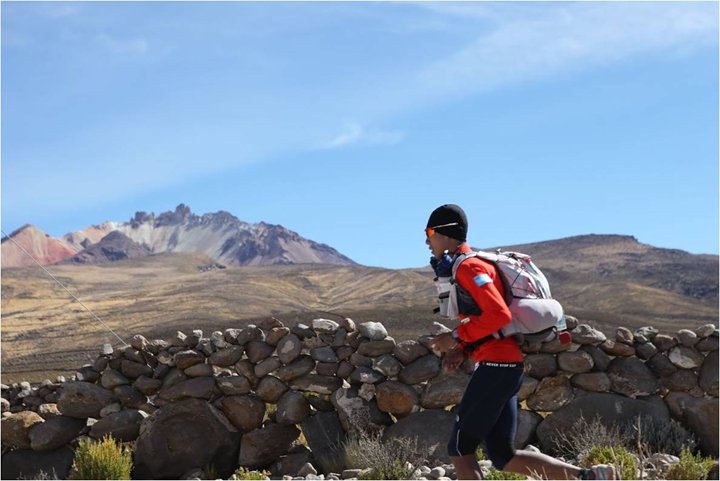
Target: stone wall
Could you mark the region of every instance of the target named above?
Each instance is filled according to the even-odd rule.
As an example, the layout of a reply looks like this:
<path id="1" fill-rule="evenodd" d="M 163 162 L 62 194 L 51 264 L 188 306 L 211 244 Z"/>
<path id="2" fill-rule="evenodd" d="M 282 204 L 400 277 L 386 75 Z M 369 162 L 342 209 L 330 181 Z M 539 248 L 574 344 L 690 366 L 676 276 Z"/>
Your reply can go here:
<path id="1" fill-rule="evenodd" d="M 324 454 L 314 460 L 326 466 L 337 465 L 342 454 L 336 449 L 353 430 L 384 432 L 385 437 L 417 435 L 432 445 L 435 457 L 446 458 L 445 447 L 454 415 L 445 408 L 459 403 L 474 366 L 468 359 L 456 374 L 443 373 L 440 356 L 429 349 L 427 342 L 446 327 L 436 323 L 429 335 L 397 343 L 380 323 L 316 319 L 309 325 L 286 326 L 272 317 L 258 325 L 212 333 L 207 339 L 201 331 L 178 333 L 172 339 L 150 341 L 137 334 L 129 346 L 117 350 L 106 344 L 93 364 L 80 368 L 73 380 L 2 386 L 2 444 L 47 453 L 86 435 L 97 439 L 108 433 L 124 441 L 136 441 L 134 458 L 137 478 L 179 477 L 189 470 L 213 464 L 221 476 L 227 477 L 238 465 L 292 475 L 296 464 L 308 460 L 312 453 L 296 445 L 300 426 L 311 451 Z M 698 435 L 703 450 L 718 457 L 718 332 L 714 325 L 681 330 L 671 337 L 648 326 L 633 332 L 621 327 L 609 337 L 572 317 L 567 318 L 573 342 L 562 346 L 558 341 L 524 345 L 526 377 L 518 397 L 524 408 L 520 411 L 517 441 L 518 447 L 537 442 L 544 450 L 551 447 L 554 434 L 582 415 L 589 419 L 598 416 L 609 424 L 645 414 L 666 422 L 673 418 Z"/>

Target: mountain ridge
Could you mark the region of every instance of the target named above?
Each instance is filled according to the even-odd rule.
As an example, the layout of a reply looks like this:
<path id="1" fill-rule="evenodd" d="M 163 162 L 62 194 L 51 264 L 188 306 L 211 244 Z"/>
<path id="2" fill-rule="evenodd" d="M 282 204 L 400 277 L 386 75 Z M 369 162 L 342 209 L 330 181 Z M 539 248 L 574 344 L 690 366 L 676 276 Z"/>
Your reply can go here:
<path id="1" fill-rule="evenodd" d="M 43 233 L 48 239 L 53 239 L 59 253 L 53 257 L 41 256 L 45 251 L 39 247 L 39 253 L 32 252 L 38 243 L 24 240 L 31 249 L 27 249 L 34 257 L 42 260 L 44 265 L 53 264 L 73 256 L 98 243 L 110 233 L 116 231 L 121 232 L 134 242 L 147 248 L 153 254 L 168 252 L 195 252 L 207 255 L 213 260 L 229 266 L 322 263 L 341 265 L 357 265 L 354 261 L 328 245 L 309 240 L 281 226 L 263 222 L 252 224 L 242 221 L 227 211 L 200 215 L 193 214 L 188 206 L 181 204 L 173 211 L 164 212 L 156 216 L 154 213 L 138 212 L 127 222 L 108 221 L 66 234 L 56 240 Z M 2 257 L 4 267 L 19 267 L 32 264 L 31 259 L 23 259 L 3 244 Z M 83 257 L 87 263 L 97 259 L 101 262 L 106 262 L 108 258 L 90 253 Z M 125 257 L 118 254 L 117 258 Z"/>

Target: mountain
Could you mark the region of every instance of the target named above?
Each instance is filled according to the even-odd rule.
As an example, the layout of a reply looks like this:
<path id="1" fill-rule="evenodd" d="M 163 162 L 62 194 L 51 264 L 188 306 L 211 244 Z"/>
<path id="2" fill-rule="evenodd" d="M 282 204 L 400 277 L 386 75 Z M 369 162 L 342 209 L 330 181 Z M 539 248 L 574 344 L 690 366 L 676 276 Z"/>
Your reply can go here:
<path id="1" fill-rule="evenodd" d="M 79 253 L 69 258 L 60 261 L 60 264 L 98 264 L 147 256 L 151 254 L 150 250 L 147 246 L 138 244 L 120 231 L 112 231 L 97 243 L 91 245 Z"/>
<path id="2" fill-rule="evenodd" d="M 699 255 L 676 249 L 659 248 L 640 243 L 633 236 L 607 235 L 584 235 L 555 240 L 507 247 L 506 249 L 532 254 L 532 258 L 553 281 L 565 291 L 568 296 L 575 295 L 587 284 L 634 284 L 716 304 L 718 300 L 719 278 L 719 258 L 715 255 Z"/>
<path id="3" fill-rule="evenodd" d="M 78 249 L 60 240 L 53 238 L 41 230 L 28 224 L 11 233 L 8 237 L 4 237 L 1 242 L 1 255 L 2 267 L 12 267 L 35 266 L 35 262 L 17 246 L 16 242 L 29 254 L 42 265 L 48 265 L 56 263 L 76 253 Z"/>
<path id="4" fill-rule="evenodd" d="M 189 207 L 181 203 L 175 210 L 156 215 L 138 211 L 129 222 L 109 221 L 67 234 L 55 242 L 59 245 L 66 246 L 66 250 L 41 262 L 45 265 L 55 263 L 79 253 L 74 262 L 91 263 L 120 259 L 124 256 L 99 254 L 98 248 L 85 253 L 80 251 L 91 248 L 112 232 L 120 232 L 152 254 L 182 252 L 203 254 L 220 263 L 231 266 L 311 264 L 357 265 L 356 263 L 329 246 L 309 240 L 281 226 L 263 223 L 251 224 L 242 221 L 225 211 L 199 216 L 192 213 Z M 17 256 L 5 256 L 5 247 L 3 243 L 3 267 L 17 267 L 29 264 Z"/>

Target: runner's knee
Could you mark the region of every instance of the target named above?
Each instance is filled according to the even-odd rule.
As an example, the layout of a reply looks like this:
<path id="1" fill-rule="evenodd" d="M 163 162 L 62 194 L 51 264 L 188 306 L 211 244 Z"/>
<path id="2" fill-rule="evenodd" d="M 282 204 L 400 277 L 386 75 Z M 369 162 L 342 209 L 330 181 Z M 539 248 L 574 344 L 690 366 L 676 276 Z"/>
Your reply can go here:
<path id="1" fill-rule="evenodd" d="M 516 451 L 514 443 L 514 439 L 502 438 L 488 438 L 486 441 L 486 447 L 487 455 L 496 469 L 502 470 L 515 455 Z"/>
<path id="2" fill-rule="evenodd" d="M 456 457 L 465 456 L 471 454 L 475 454 L 481 443 L 481 441 L 473 436 L 457 429 L 454 429 L 447 447 L 448 453 L 451 456 Z"/>

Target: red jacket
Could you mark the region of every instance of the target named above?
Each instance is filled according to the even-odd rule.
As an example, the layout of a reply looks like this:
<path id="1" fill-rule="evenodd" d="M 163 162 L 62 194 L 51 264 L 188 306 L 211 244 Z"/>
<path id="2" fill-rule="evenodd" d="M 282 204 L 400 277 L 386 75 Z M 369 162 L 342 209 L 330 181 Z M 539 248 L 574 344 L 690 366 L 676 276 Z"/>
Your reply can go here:
<path id="1" fill-rule="evenodd" d="M 457 329 L 462 348 L 464 343 L 471 343 L 496 332 L 511 321 L 511 314 L 503 296 L 503 285 L 496 268 L 492 263 L 476 257 L 472 257 L 462 262 L 456 272 L 456 282 L 470 294 L 483 313 L 478 316 L 469 316 L 464 313 L 460 313 L 461 318 L 469 318 L 467 322 L 462 323 Z M 472 352 L 475 361 L 518 362 L 523 360 L 522 352 L 514 336 L 503 339 L 493 339 L 486 342 Z M 462 244 L 455 253 L 468 253 L 472 251 L 467 244 Z"/>

